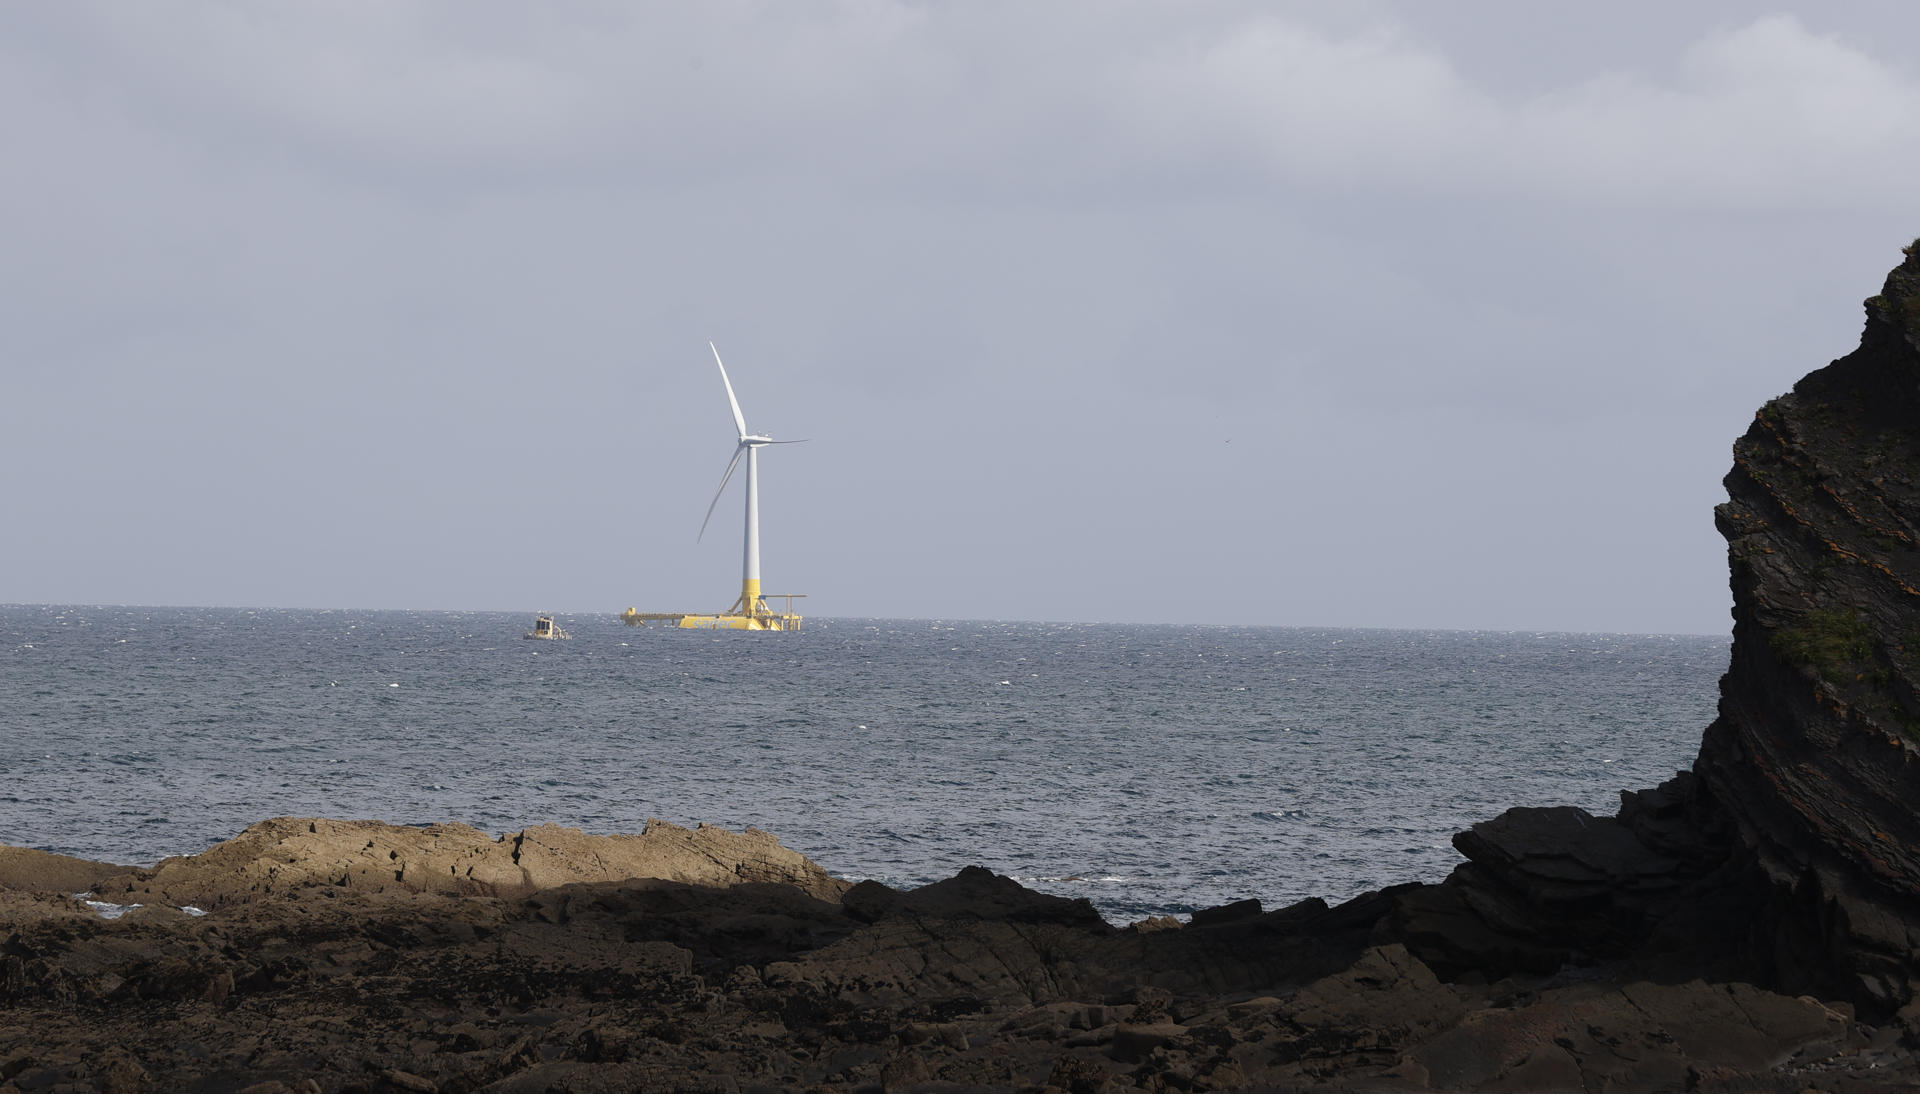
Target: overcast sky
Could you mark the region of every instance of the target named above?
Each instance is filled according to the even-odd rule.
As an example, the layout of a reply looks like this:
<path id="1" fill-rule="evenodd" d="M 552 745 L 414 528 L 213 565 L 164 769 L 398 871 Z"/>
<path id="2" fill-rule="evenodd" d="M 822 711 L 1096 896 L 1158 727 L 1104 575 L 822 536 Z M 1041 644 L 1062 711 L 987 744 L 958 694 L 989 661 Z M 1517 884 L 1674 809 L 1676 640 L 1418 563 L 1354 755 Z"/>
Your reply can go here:
<path id="1" fill-rule="evenodd" d="M 1862 305 L 1920 229 L 1920 9 L 1906 3 L 1689 4 L 1084 2 L 714 0 L 701 3 L 64 3 L 0 7 L 0 545 L 0 602 L 613 611 L 723 609 L 738 593 L 741 483 L 733 482 L 702 543 L 694 538 L 735 439 L 708 340 L 724 355 L 751 429 L 810 442 L 762 453 L 763 556 L 768 591 L 805 593 L 811 615 L 1725 633 L 1725 547 L 1711 526 L 1732 443 L 1760 404 L 1857 343 Z"/>

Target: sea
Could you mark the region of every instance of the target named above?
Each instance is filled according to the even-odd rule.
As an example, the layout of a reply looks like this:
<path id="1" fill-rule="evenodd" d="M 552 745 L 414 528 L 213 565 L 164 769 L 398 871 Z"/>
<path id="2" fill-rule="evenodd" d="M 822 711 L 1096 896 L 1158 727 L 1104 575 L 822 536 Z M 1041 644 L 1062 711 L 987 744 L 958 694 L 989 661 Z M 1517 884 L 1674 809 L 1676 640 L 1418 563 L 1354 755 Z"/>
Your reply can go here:
<path id="1" fill-rule="evenodd" d="M 790 634 L 629 628 L 612 615 L 560 615 L 570 641 L 527 641 L 528 613 L 36 606 L 0 606 L 0 842 L 136 866 L 202 850 L 269 816 L 367 818 L 402 824 L 462 821 L 497 835 L 548 821 L 597 833 L 638 833 L 650 820 L 766 829 L 837 876 L 919 887 L 977 864 L 1046 892 L 1088 899 L 1116 924 L 1256 897 L 1272 908 L 1315 895 L 1333 902 L 1391 884 L 1440 880 L 1460 862 L 1452 834 L 1515 806 L 1571 805 L 1611 814 L 1622 791 L 1653 786 L 1692 764 L 1728 659 L 1728 637 L 1704 636 L 821 618 Z"/>

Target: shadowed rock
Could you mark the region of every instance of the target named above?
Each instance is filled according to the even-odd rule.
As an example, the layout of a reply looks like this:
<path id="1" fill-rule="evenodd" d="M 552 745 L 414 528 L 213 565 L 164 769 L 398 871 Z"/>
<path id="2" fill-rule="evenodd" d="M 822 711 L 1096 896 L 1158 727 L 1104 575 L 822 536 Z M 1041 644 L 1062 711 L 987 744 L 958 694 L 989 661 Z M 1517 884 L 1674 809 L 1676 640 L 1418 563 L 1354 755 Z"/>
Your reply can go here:
<path id="1" fill-rule="evenodd" d="M 1104 932 L 1110 928 L 1087 900 L 1063 898 L 1037 893 L 979 866 L 968 866 L 951 879 L 901 893 L 871 880 L 851 887 L 840 899 L 850 914 L 867 923 L 894 916 L 908 916 L 951 919 L 980 919 L 1027 923 L 1051 923 L 1084 927 Z"/>
<path id="2" fill-rule="evenodd" d="M 1563 966 L 1620 963 L 1667 978 L 1703 975 L 1846 998 L 1883 1016 L 1910 1002 L 1920 953 L 1920 561 L 1920 261 L 1911 250 L 1868 306 L 1861 346 L 1766 405 L 1737 444 L 1716 524 L 1728 539 L 1734 623 L 1731 665 L 1722 681 L 1719 717 L 1706 731 L 1693 770 L 1656 789 L 1626 794 L 1617 818 L 1594 817 L 1576 809 L 1515 809 L 1454 837 L 1467 862 L 1444 885 L 1405 893 L 1385 929 L 1448 976 L 1547 973 Z"/>
<path id="3" fill-rule="evenodd" d="M 1784 984 L 1846 992 L 1881 1006 L 1897 1006 L 1912 997 L 1913 953 L 1920 948 L 1920 748 L 1920 498 L 1920 259 L 1911 248 L 1878 295 L 1868 300 L 1861 346 L 1763 407 L 1739 442 L 1716 523 L 1728 540 L 1734 599 L 1734 652 L 1722 689 L 1720 716 L 1706 732 L 1695 768 L 1738 834 L 1742 855 L 1766 878 L 1768 899 L 1751 927 L 1754 955 Z"/>

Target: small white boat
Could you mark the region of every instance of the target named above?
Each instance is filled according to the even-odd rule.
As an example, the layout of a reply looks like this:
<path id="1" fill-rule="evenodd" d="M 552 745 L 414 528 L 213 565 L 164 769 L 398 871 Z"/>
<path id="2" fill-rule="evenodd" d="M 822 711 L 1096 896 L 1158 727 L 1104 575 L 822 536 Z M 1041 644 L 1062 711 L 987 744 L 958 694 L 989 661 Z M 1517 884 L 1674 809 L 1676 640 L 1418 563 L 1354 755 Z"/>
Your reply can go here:
<path id="1" fill-rule="evenodd" d="M 543 614 L 536 617 L 535 627 L 523 636 L 527 639 L 556 640 L 570 639 L 570 635 L 556 624 L 552 615 Z"/>

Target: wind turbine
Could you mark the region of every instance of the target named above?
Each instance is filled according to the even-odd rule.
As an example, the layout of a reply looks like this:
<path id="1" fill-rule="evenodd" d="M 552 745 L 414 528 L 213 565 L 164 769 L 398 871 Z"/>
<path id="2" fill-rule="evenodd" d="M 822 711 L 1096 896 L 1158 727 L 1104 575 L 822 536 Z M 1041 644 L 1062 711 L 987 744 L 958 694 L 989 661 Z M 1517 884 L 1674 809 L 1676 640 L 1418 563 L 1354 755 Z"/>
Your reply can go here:
<path id="1" fill-rule="evenodd" d="M 777 444 L 802 443 L 798 440 L 777 441 L 769 436 L 749 433 L 744 417 L 716 347 L 709 342 L 725 386 L 738 436 L 737 445 L 701 527 L 697 542 L 701 539 L 721 496 L 743 456 L 746 460 L 745 521 L 743 552 L 743 580 L 741 596 L 731 611 L 755 619 L 771 615 L 761 592 L 758 507 L 757 452 L 762 447 Z"/>

